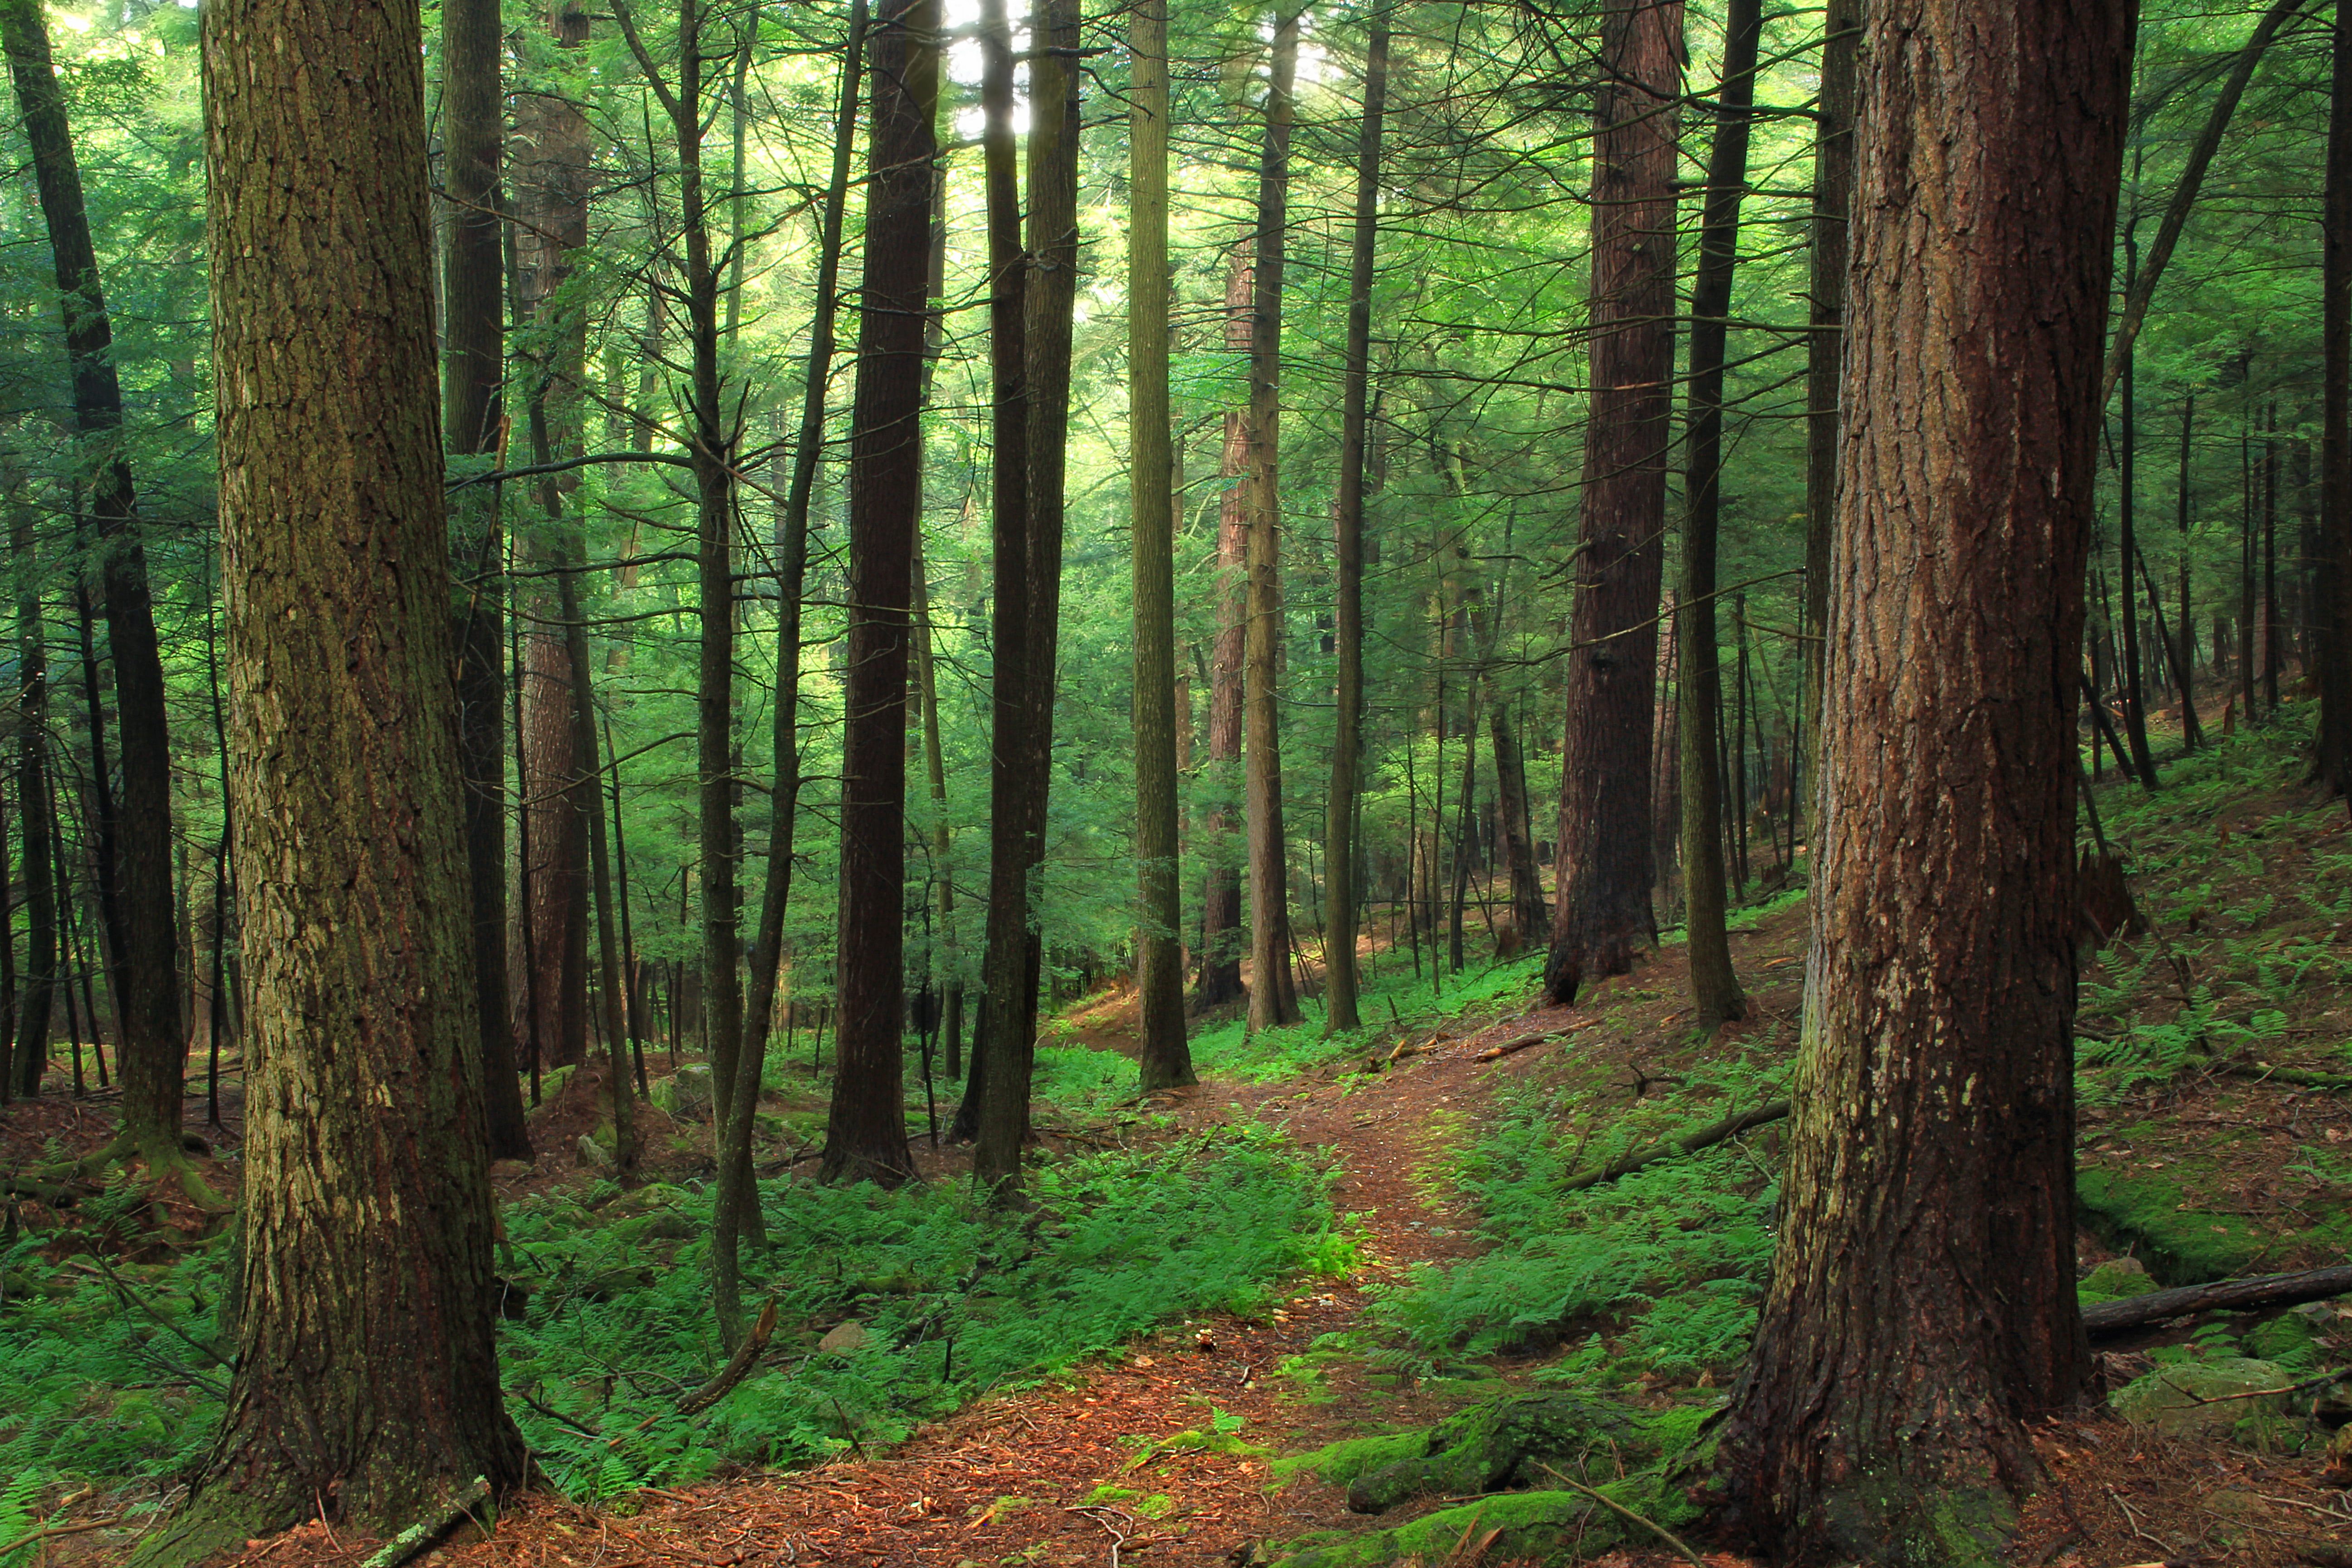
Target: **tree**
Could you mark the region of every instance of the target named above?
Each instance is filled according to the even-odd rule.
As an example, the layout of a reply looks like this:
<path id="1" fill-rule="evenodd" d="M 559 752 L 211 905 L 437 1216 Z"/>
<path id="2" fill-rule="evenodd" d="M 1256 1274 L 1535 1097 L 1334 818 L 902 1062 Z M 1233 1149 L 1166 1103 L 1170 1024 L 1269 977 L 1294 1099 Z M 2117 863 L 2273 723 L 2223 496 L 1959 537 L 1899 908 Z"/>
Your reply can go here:
<path id="1" fill-rule="evenodd" d="M 1076 0 L 1041 0 L 1034 24 L 1040 48 L 1032 63 L 1025 279 L 1022 286 L 1023 391 L 1025 404 L 1022 619 L 1011 631 L 1020 645 L 1017 701 L 998 706 L 994 741 L 1002 763 L 992 781 L 992 838 L 1014 851 L 1009 864 L 992 854 L 986 980 L 988 1073 L 982 1086 L 972 1181 L 1002 1202 L 1015 1198 L 1021 1186 L 1020 1151 L 1027 1137 L 1042 942 L 1034 926 L 1030 888 L 1045 857 L 1055 692 L 1073 331 L 1078 262 L 1077 178 L 1080 152 L 1079 7 Z"/>
<path id="2" fill-rule="evenodd" d="M 2322 232 L 2324 353 L 2321 469 L 2320 676 L 2321 705 L 2316 772 L 2333 792 L 2352 797 L 2352 8 L 2338 1 L 2332 36 L 2332 70 Z"/>
<path id="3" fill-rule="evenodd" d="M 491 1157 L 528 1159 L 531 1152 L 516 1068 L 507 960 L 505 859 L 505 758 L 500 639 L 506 603 L 501 567 L 503 539 L 495 488 L 477 486 L 454 492 L 452 565 L 459 580 L 457 621 L 461 754 L 466 775 L 465 812 L 488 1134 Z M 500 25 L 495 0 L 446 0 L 442 12 L 443 99 L 449 211 L 442 289 L 445 332 L 443 439 L 447 456 L 498 457 L 503 437 L 503 247 L 500 163 Z"/>
<path id="4" fill-rule="evenodd" d="M 22 1077 L 37 1077 L 46 1067 L 58 967 L 59 907 L 56 895 L 57 831 L 48 775 L 47 650 L 40 600 L 40 560 L 30 508 L 14 495 L 7 497 L 16 618 L 17 651 L 16 753 L 15 773 L 26 892 L 26 938 L 25 984 L 18 1014 L 0 1021 L 0 1047 L 13 1041 L 13 1052 L 0 1062 L 0 1104 L 11 1100 Z"/>
<path id="5" fill-rule="evenodd" d="M 1130 499 L 1134 632 L 1133 728 L 1136 755 L 1137 823 L 1135 838 L 1140 920 L 1136 965 L 1142 1028 L 1139 1053 L 1140 1086 L 1145 1092 L 1196 1081 L 1186 1042 L 1182 985 L 1176 743 L 1173 458 L 1169 404 L 1168 139 L 1169 135 L 1168 21 L 1165 0 L 1136 0 L 1129 24 L 1134 78 L 1130 108 L 1129 337 Z"/>
<path id="6" fill-rule="evenodd" d="M 1716 743 L 1721 722 L 1719 650 L 1716 616 L 1717 536 L 1721 490 L 1724 365 L 1735 268 L 1760 23 L 1759 0 L 1730 0 L 1726 11 L 1726 41 L 1692 304 L 1683 589 L 1675 621 L 1680 637 L 1678 698 L 1682 845 L 1692 999 L 1697 1026 L 1704 1029 L 1745 1016 L 1748 1005 L 1732 966 L 1726 924 L 1722 821 L 1723 780 Z"/>
<path id="7" fill-rule="evenodd" d="M 851 451 L 851 564 L 844 709 L 837 1065 L 821 1174 L 825 1181 L 898 1184 L 915 1174 L 904 1123 L 902 1057 L 907 707 L 914 540 L 921 508 L 920 422 L 939 62 L 935 0 L 895 0 L 877 13 L 870 44 L 871 159 Z"/>
<path id="8" fill-rule="evenodd" d="M 1371 19 L 1366 54 L 1364 98 L 1358 154 L 1355 223 L 1350 262 L 1340 459 L 1335 513 L 1335 590 L 1336 716 L 1326 835 L 1325 962 L 1328 1029 L 1332 1033 L 1359 1027 L 1357 860 L 1363 697 L 1363 545 L 1365 450 L 1369 421 L 1370 299 L 1377 245 L 1380 165 L 1391 38 L 1386 12 Z M 1497 747 L 1506 743 L 1507 727 L 1496 730 Z"/>
<path id="9" fill-rule="evenodd" d="M 1602 86 L 1596 91 L 1589 399 L 1568 687 L 1554 929 L 1544 984 L 1554 1001 L 1571 1004 L 1586 980 L 1625 972 L 1653 934 L 1651 761 L 1674 345 L 1676 167 L 1683 22 L 1682 0 L 1612 0 L 1602 22 Z"/>
<path id="10" fill-rule="evenodd" d="M 1247 548 L 1244 600 L 1243 714 L 1252 973 L 1247 1025 L 1253 1031 L 1298 1022 L 1300 1015 L 1290 963 L 1288 890 L 1277 689 L 1283 617 L 1280 568 L 1282 510 L 1279 468 L 1280 363 L 1286 248 L 1288 241 L 1289 150 L 1296 108 L 1294 86 L 1302 11 L 1287 7 L 1276 22 L 1259 173 L 1251 322 L 1250 396 L 1244 429 L 1249 456 Z"/>
<path id="11" fill-rule="evenodd" d="M 184 1563 L 313 1515 L 322 1504 L 366 1531 L 396 1531 L 480 1477 L 500 1491 L 521 1479 L 526 1454 L 501 1402 L 496 1352 L 491 1215 L 470 940 L 430 292 L 422 41 L 415 9 L 221 0 L 203 15 L 210 225 L 236 859 L 250 998 L 238 1349 L 221 1427 L 178 1518 L 142 1546 L 137 1562 Z"/>
<path id="12" fill-rule="evenodd" d="M 1830 605 L 1831 552 L 1835 518 L 1841 367 L 1854 155 L 1853 121 L 1861 21 L 1861 0 L 1826 0 L 1814 150 L 1813 206 L 1808 257 L 1809 330 L 1806 340 L 1805 568 L 1803 603 L 1805 641 L 1803 708 L 1806 736 L 1801 760 L 1810 775 L 1817 775 Z"/>
<path id="13" fill-rule="evenodd" d="M 131 467 L 122 450 L 122 397 L 114 358 L 111 329 L 64 100 L 53 68 L 44 13 L 36 0 L 9 0 L 0 10 L 0 28 L 26 128 L 53 258 L 68 363 L 77 436 L 89 448 L 78 460 L 97 532 L 99 577 L 112 667 L 120 738 L 120 791 L 100 812 L 101 871 L 110 880 L 123 1097 L 121 1133 L 100 1157 L 140 1156 L 152 1173 L 179 1169 L 197 1189 L 180 1139 L 186 1043 L 181 1032 L 172 863 L 171 757 L 164 679 Z"/>
<path id="14" fill-rule="evenodd" d="M 1864 58 L 1840 508 L 1809 995 L 1780 1251 L 1755 1346 L 1734 1398 L 1718 1459 L 1727 1519 L 1771 1549 L 1936 1563 L 1990 1563 L 2035 1465 L 2024 1423 L 2081 1398 L 2090 1365 L 2074 1293 L 2071 1034 L 2075 990 L 2075 701 L 2105 328 L 2132 22 L 2129 4 L 1896 0 L 1872 14 Z"/>

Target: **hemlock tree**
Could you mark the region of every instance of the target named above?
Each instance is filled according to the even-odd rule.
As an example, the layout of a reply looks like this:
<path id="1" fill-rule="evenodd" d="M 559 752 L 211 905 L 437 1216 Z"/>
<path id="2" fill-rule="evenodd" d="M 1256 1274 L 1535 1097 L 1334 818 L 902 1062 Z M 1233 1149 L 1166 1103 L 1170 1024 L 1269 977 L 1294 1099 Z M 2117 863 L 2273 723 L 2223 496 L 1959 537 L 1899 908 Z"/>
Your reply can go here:
<path id="1" fill-rule="evenodd" d="M 1684 10 L 1682 0 L 1612 0 L 1603 20 L 1603 85 L 1596 95 L 1590 395 L 1570 661 L 1553 939 L 1546 967 L 1545 992 L 1558 1003 L 1572 1003 L 1585 981 L 1625 972 L 1653 936 L 1652 748 L 1674 354 L 1677 137 Z"/>
<path id="2" fill-rule="evenodd" d="M 1727 1519 L 1771 1549 L 1930 1563 L 1990 1563 L 2036 1466 L 2024 1423 L 2080 1400 L 2090 1364 L 2074 1292 L 2071 1037 L 2075 993 L 2075 704 L 2111 247 L 2133 22 L 2130 0 L 1890 0 L 1872 14 L 1864 57 L 1838 547 L 1834 566 L 1811 965 L 1780 1247 L 1758 1338 L 1733 1402 L 1718 1459 Z"/>
<path id="3" fill-rule="evenodd" d="M 1197 1082 L 1187 1047 L 1184 1018 L 1175 697 L 1174 506 L 1169 379 L 1168 142 L 1169 138 L 1168 22 L 1166 0 L 1137 0 L 1129 15 L 1130 56 L 1134 75 L 1130 114 L 1129 331 L 1130 488 L 1134 637 L 1132 721 L 1136 757 L 1139 913 L 1136 968 L 1140 1004 L 1139 1081 L 1143 1091 Z"/>
<path id="4" fill-rule="evenodd" d="M 876 12 L 870 46 L 871 157 L 849 486 L 852 542 L 844 706 L 837 1062 L 820 1179 L 897 1185 L 916 1174 L 905 1128 L 902 1050 L 907 718 L 914 541 L 921 507 L 920 425 L 939 58 L 934 0 L 898 0 Z"/>
<path id="5" fill-rule="evenodd" d="M 310 1516 L 321 1506 L 370 1531 L 403 1529 L 480 1478 L 500 1490 L 520 1480 L 526 1454 L 501 1403 L 494 1333 L 491 1211 L 485 1145 L 435 384 L 420 25 L 415 6 L 218 0 L 203 14 L 210 247 L 236 848 L 248 992 L 244 1250 L 237 1354 L 221 1429 L 178 1518 L 141 1549 L 140 1563 L 186 1563 Z"/>

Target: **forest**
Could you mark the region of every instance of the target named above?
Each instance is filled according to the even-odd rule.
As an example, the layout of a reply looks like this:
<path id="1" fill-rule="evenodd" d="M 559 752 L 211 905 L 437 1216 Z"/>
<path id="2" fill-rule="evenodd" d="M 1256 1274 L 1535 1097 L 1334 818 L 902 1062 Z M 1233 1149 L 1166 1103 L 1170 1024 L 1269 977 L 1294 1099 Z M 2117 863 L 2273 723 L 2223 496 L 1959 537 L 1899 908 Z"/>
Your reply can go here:
<path id="1" fill-rule="evenodd" d="M 1088 1563 L 2083 1564 L 2352 1563 L 2352 21 L 2329 0 L 1911 0 L 1257 3 L 744 0 L 0 2 L 15 190 L 0 216 L 0 486 L 12 629 L 0 663 L 0 1563 Z"/>

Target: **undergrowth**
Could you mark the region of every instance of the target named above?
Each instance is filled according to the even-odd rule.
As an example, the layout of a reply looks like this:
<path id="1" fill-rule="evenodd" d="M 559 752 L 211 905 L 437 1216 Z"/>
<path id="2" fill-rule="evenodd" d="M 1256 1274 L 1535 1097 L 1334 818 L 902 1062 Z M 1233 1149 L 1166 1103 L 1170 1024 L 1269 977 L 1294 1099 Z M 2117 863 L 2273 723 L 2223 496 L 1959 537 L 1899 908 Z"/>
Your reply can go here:
<path id="1" fill-rule="evenodd" d="M 1398 1285 L 1376 1291 L 1375 1321 L 1402 1340 L 1402 1359 L 1427 1370 L 1446 1358 L 1545 1347 L 1582 1331 L 1585 1343 L 1537 1375 L 1602 1386 L 1643 1376 L 1685 1381 L 1737 1359 L 1752 1332 L 1773 1243 L 1770 1221 L 1779 1183 L 1756 1155 L 1737 1141 L 1577 1193 L 1562 1190 L 1570 1177 L 1608 1162 L 1668 1130 L 1653 1119 L 1617 1119 L 1605 1135 L 1587 1139 L 1571 1115 L 1577 1093 L 1523 1080 L 1498 1086 L 1496 1112 L 1462 1158 L 1457 1184 L 1478 1203 L 1490 1251 L 1451 1266 L 1423 1266 Z M 1750 1105 L 1780 1094 L 1787 1068 L 1718 1063 L 1688 1088 L 1720 1091 L 1701 1109 L 1687 1089 L 1674 1101 L 1684 1122 L 1713 1121 L 1727 1104 Z"/>
<path id="2" fill-rule="evenodd" d="M 976 1206 L 961 1183 L 887 1193 L 778 1182 L 762 1191 L 771 1247 L 747 1258 L 747 1288 L 775 1298 L 780 1326 L 761 1369 L 699 1419 L 679 1417 L 676 1406 L 724 1363 L 709 1316 L 707 1193 L 663 1184 L 530 1200 L 509 1208 L 499 1261 L 510 1314 L 501 1348 L 509 1406 L 549 1479 L 579 1500 L 707 1475 L 726 1463 L 793 1464 L 889 1443 L 989 1389 L 1040 1377 L 1171 1316 L 1260 1304 L 1285 1274 L 1347 1268 L 1354 1247 L 1335 1227 L 1321 1177 L 1270 1131 L 1245 1128 L 1160 1146 L 1045 1163 L 1034 1174 L 1033 1213 L 1006 1216 Z M 11 1387 L 0 1421 L 1 1519 L 16 1487 L 171 1476 L 194 1460 L 216 1426 L 226 1373 L 209 1366 L 221 1265 L 208 1254 L 148 1271 L 134 1287 L 149 1310 L 133 1310 L 84 1258 L 48 1262 L 30 1237 L 0 1255 L 9 1294 L 0 1308 L 0 1353 Z"/>

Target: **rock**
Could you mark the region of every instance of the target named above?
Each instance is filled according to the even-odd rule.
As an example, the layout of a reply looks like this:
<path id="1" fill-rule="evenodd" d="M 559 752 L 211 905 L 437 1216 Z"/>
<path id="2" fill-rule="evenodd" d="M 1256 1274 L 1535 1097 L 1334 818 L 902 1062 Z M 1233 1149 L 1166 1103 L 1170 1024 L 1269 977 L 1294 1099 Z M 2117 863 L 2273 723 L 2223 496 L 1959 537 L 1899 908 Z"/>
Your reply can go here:
<path id="1" fill-rule="evenodd" d="M 2111 1402 L 2117 1414 L 2133 1426 L 2150 1427 L 2164 1435 L 2227 1436 L 2249 1416 L 2284 1417 L 2285 1396 L 2263 1392 L 2291 1385 L 2296 1379 L 2275 1363 L 2242 1358 L 2225 1358 L 2160 1366 L 2116 1394 Z"/>
<path id="2" fill-rule="evenodd" d="M 2078 1297 L 2084 1304 L 2136 1297 L 2154 1291 L 2158 1287 L 2143 1264 L 2134 1258 L 2117 1258 L 2099 1266 L 2078 1283 Z"/>
<path id="3" fill-rule="evenodd" d="M 1417 1494 L 1467 1495 L 1491 1491 L 1514 1483 L 1544 1485 L 1546 1466 L 1580 1479 L 1587 1458 L 1598 1451 L 1636 1463 L 1655 1457 L 1656 1444 L 1638 1422 L 1607 1406 L 1567 1393 L 1513 1396 L 1461 1412 L 1431 1427 L 1421 1455 L 1366 1470 L 1348 1487 L 1350 1510 L 1376 1514 Z"/>
<path id="4" fill-rule="evenodd" d="M 845 1355 L 865 1347 L 870 1341 L 870 1334 L 855 1319 L 840 1323 L 820 1339 L 816 1347 L 818 1352 Z"/>
<path id="5" fill-rule="evenodd" d="M 576 1145 L 581 1163 L 593 1169 L 608 1171 L 615 1168 L 613 1154 L 590 1134 L 582 1134 Z"/>
<path id="6" fill-rule="evenodd" d="M 689 1063 L 681 1066 L 671 1076 L 652 1081 L 647 1099 L 676 1121 L 706 1121 L 710 1118 L 713 1092 L 708 1064 Z"/>
<path id="7" fill-rule="evenodd" d="M 2261 1323 L 2242 1341 L 2248 1355 L 2277 1363 L 2294 1374 L 2292 1382 L 2318 1372 L 2322 1345 L 2309 1320 L 2288 1312 Z"/>

